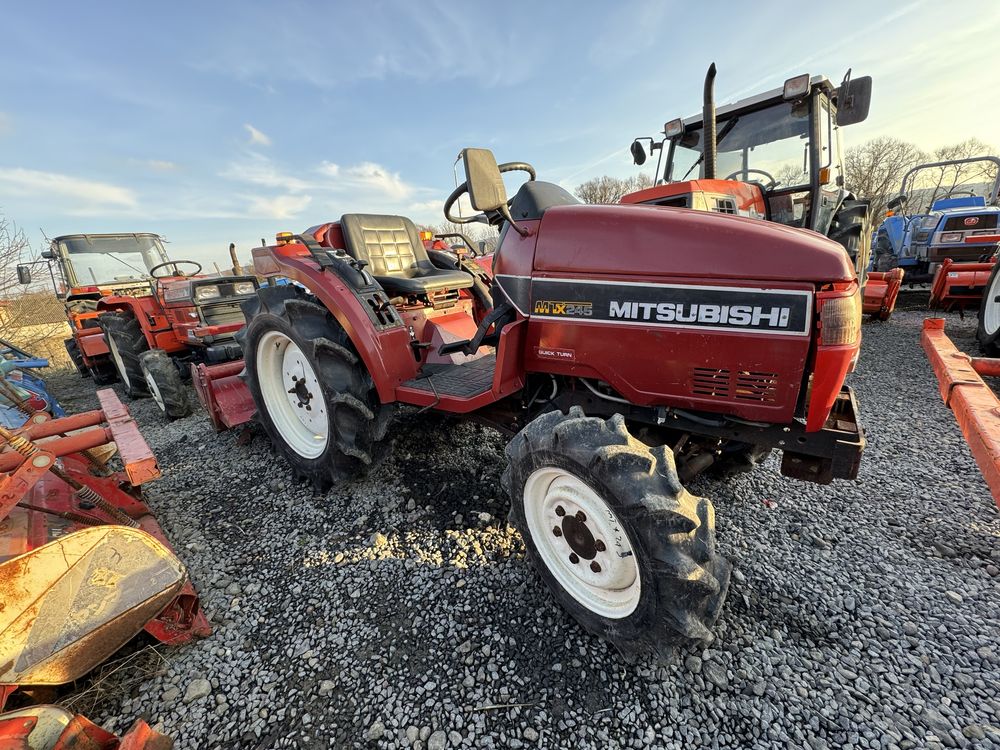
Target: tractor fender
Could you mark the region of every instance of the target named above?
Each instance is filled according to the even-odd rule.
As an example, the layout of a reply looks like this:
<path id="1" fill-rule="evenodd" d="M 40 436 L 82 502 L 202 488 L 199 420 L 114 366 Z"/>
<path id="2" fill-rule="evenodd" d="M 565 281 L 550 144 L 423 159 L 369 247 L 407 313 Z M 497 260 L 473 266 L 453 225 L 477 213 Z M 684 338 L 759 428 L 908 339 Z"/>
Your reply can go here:
<path id="1" fill-rule="evenodd" d="M 135 317 L 151 349 L 157 348 L 156 331 L 169 326 L 162 317 L 153 297 L 149 296 L 135 297 L 120 295 L 115 295 L 101 298 L 97 304 L 97 312 L 129 311 Z"/>
<path id="2" fill-rule="evenodd" d="M 345 331 L 372 378 L 381 403 L 396 402 L 395 388 L 417 374 L 418 362 L 412 353 L 407 327 L 400 321 L 387 325 L 375 325 L 359 294 L 338 276 L 324 271 L 308 258 L 273 254 L 269 253 L 280 273 L 313 296 L 327 309 Z M 263 302 L 273 295 L 275 302 L 289 294 L 286 286 L 261 287 L 257 292 Z M 255 252 L 255 265 L 261 261 L 257 256 L 263 249 L 257 248 Z"/>

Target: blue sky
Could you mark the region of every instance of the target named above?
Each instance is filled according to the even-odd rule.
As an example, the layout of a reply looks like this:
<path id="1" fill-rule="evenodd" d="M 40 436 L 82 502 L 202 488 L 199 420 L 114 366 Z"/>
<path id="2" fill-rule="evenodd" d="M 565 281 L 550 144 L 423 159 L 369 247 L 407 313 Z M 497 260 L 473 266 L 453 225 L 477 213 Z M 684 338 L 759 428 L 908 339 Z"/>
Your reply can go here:
<path id="1" fill-rule="evenodd" d="M 16 222 L 41 246 L 41 232 L 155 231 L 168 237 L 172 257 L 224 260 L 229 241 L 235 241 L 245 257 L 259 238 L 329 220 L 349 211 L 404 213 L 419 222 L 440 222 L 440 204 L 454 186 L 453 162 L 462 146 L 492 147 L 499 161 L 525 160 L 535 164 L 541 178 L 573 187 L 593 175 L 635 173 L 626 149 L 634 136 L 652 134 L 667 120 L 698 111 L 705 67 L 718 62 L 717 97 L 721 104 L 779 85 L 795 73 L 824 74 L 838 82 L 848 67 L 875 78 L 870 120 L 844 132 L 846 146 L 888 133 L 930 148 L 972 137 L 1000 143 L 1000 97 L 991 94 L 1000 34 L 1000 1 L 966 0 L 960 8 L 932 1 L 808 3 L 536 2 L 424 2 L 306 3 L 302 2 L 22 3 L 7 8 L 0 67 L 0 212 Z"/>

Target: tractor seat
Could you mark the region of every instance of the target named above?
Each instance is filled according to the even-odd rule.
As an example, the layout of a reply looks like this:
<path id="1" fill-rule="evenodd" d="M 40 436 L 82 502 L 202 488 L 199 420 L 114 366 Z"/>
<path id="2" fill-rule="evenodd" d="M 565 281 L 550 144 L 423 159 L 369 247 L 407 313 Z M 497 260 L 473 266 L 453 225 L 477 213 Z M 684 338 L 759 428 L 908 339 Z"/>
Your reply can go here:
<path id="1" fill-rule="evenodd" d="M 405 217 L 392 215 L 347 214 L 342 216 L 340 224 L 347 252 L 357 260 L 369 261 L 368 271 L 390 295 L 405 294 L 425 294 L 436 291 L 467 288 L 473 285 L 473 277 L 464 271 L 441 269 L 432 264 L 412 222 Z"/>

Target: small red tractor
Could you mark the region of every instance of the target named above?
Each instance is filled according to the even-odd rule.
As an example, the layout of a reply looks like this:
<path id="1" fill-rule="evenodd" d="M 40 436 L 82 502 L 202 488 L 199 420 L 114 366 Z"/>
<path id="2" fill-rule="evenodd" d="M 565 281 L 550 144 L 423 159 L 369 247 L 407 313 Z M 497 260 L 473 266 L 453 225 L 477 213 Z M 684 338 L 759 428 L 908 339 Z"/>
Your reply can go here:
<path id="1" fill-rule="evenodd" d="M 66 293 L 65 304 L 73 336 L 66 340 L 67 351 L 81 375 L 92 375 L 99 386 L 120 378 L 130 398 L 151 395 L 159 408 L 171 419 L 188 415 L 191 409 L 182 380 L 191 362 L 224 362 L 241 356 L 241 349 L 232 336 L 244 325 L 239 303 L 255 294 L 258 284 L 255 276 L 242 274 L 232 245 L 233 275 L 200 276 L 202 265 L 192 260 L 168 260 L 160 236 L 151 233 L 56 236 L 43 258 L 57 263 Z M 22 282 L 30 281 L 30 270 L 18 268 Z"/>
<path id="2" fill-rule="evenodd" d="M 708 642 L 728 589 L 731 565 L 718 552 L 713 504 L 686 491 L 683 484 L 703 470 L 747 470 L 775 449 L 783 452 L 781 471 L 790 476 L 821 483 L 856 477 L 864 444 L 853 394 L 843 385 L 860 352 L 861 295 L 855 271 L 841 245 L 819 235 L 736 216 L 631 205 L 585 206 L 558 185 L 537 181 L 529 163 L 497 164 L 488 150 L 463 150 L 466 179 L 445 202 L 445 218 L 456 223 L 487 222 L 501 231 L 491 265 L 428 253 L 408 218 L 354 213 L 253 251 L 255 271 L 269 281 L 244 305 L 247 327 L 240 333 L 246 374 L 222 379 L 227 390 L 247 389 L 264 433 L 297 474 L 322 488 L 361 475 L 375 463 L 391 435 L 395 404 L 467 417 L 510 434 L 503 484 L 512 501 L 509 521 L 522 533 L 530 558 L 557 599 L 583 626 L 630 654 L 664 651 L 676 641 Z M 508 202 L 502 172 L 526 171 L 529 178 Z M 478 215 L 454 217 L 451 210 L 466 191 Z M 470 294 L 478 279 L 488 281 L 489 299 Z"/>
<path id="3" fill-rule="evenodd" d="M 634 164 L 643 165 L 648 157 L 643 143 L 649 141 L 649 150 L 659 152 L 654 186 L 623 197 L 622 202 L 679 207 L 741 215 L 814 231 L 838 241 L 847 252 L 862 285 L 863 311 L 880 320 L 890 318 L 903 280 L 903 269 L 868 273 L 871 251 L 867 200 L 858 200 L 848 189 L 839 129 L 866 120 L 870 105 L 872 82 L 870 77 L 850 79 L 850 70 L 839 88 L 824 77 L 805 74 L 788 79 L 782 87 L 716 109 L 714 101 L 715 64 L 711 64 L 705 82 L 702 114 L 665 123 L 662 140 L 647 137 L 634 140 L 631 147 Z"/>
<path id="4" fill-rule="evenodd" d="M 107 296 L 129 297 L 149 295 L 148 270 L 168 260 L 159 235 L 147 233 L 120 233 L 116 234 L 80 234 L 59 236 L 50 241 L 50 248 L 42 253 L 42 259 L 58 266 L 61 288 L 53 289 L 63 300 L 72 336 L 64 341 L 67 351 L 78 372 L 85 377 L 92 377 L 97 385 L 107 385 L 117 380 L 117 373 L 98 319 L 98 301 Z M 29 265 L 18 266 L 18 275 L 21 282 L 26 284 L 31 282 L 31 270 Z"/>

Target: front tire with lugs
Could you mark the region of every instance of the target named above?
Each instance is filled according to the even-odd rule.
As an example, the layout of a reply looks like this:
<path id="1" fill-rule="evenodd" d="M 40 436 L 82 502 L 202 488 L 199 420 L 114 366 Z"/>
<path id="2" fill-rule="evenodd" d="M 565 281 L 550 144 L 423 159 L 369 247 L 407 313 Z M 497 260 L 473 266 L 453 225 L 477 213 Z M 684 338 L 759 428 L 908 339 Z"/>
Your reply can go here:
<path id="1" fill-rule="evenodd" d="M 587 417 L 578 406 L 568 413 L 550 412 L 534 420 L 511 441 L 507 448 L 509 464 L 502 480 L 511 499 L 510 523 L 522 534 L 530 558 L 556 599 L 585 629 L 613 643 L 626 657 L 669 656 L 675 644 L 686 642 L 709 643 L 714 639 L 710 628 L 717 618 L 729 587 L 730 564 L 716 550 L 713 506 L 709 500 L 691 495 L 679 482 L 671 449 L 665 446 L 650 448 L 630 435 L 620 414 L 607 420 Z"/>
<path id="2" fill-rule="evenodd" d="M 140 355 L 147 351 L 149 346 L 141 327 L 135 316 L 128 312 L 109 312 L 98 315 L 99 323 L 104 332 L 110 353 L 110 358 L 126 390 L 126 395 L 131 398 L 141 398 L 149 395 L 144 375 L 139 362 Z"/>
<path id="3" fill-rule="evenodd" d="M 297 286 L 284 286 L 259 290 L 257 297 L 242 304 L 247 325 L 237 337 L 243 348 L 247 382 L 257 409 L 257 418 L 276 450 L 286 459 L 297 476 L 307 479 L 323 491 L 334 483 L 364 475 L 384 451 L 384 441 L 392 415 L 392 407 L 380 404 L 372 379 L 346 332 L 326 308 Z"/>
<path id="4" fill-rule="evenodd" d="M 139 362 L 146 384 L 155 403 L 168 418 L 175 419 L 190 415 L 191 408 L 186 389 L 178 369 L 168 354 L 161 349 L 153 349 L 140 355 Z"/>

